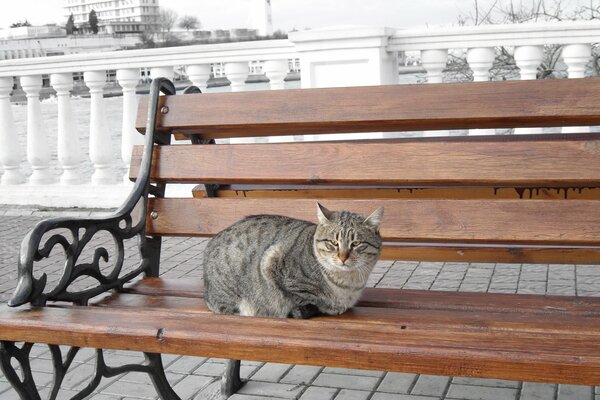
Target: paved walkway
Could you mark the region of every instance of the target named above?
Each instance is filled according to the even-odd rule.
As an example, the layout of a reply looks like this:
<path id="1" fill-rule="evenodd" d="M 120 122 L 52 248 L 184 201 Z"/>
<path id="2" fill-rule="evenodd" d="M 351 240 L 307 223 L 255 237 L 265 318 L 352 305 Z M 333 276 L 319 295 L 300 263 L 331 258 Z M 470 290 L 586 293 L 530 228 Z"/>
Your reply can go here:
<path id="1" fill-rule="evenodd" d="M 242 368 L 243 377 L 250 380 L 240 393 L 231 398 L 236 400 L 279 399 L 324 400 L 432 400 L 449 399 L 462 400 L 600 400 L 600 387 L 592 387 L 408 374 L 268 363 L 244 362 Z M 379 262 L 370 279 L 370 284 L 379 287 L 399 287 L 419 289 L 574 295 L 600 295 L 600 268 L 595 266 L 434 263 L 398 262 Z M 19 244 L 26 232 L 40 219 L 58 214 L 56 212 L 0 207 L 0 300 L 7 301 L 16 283 L 16 267 Z M 185 400 L 214 399 L 218 390 L 218 377 L 223 367 L 223 360 L 192 357 L 166 356 L 167 374 L 177 393 Z M 199 259 L 205 239 L 183 238 L 170 238 L 165 240 L 161 270 L 164 275 L 174 277 L 200 276 Z M 143 374 L 129 373 L 118 377 L 104 380 L 91 400 L 115 400 L 156 399 L 156 394 L 148 378 Z M 87 349 L 80 352 L 71 371 L 66 378 L 59 398 L 68 399 L 88 384 L 94 368 L 94 352 Z M 36 345 L 33 350 L 32 368 L 35 372 L 36 383 L 47 396 L 52 380 L 50 355 L 46 347 Z M 142 361 L 139 354 L 114 350 L 107 355 L 109 366 Z M 19 398 L 0 374 L 0 400 L 15 400 Z M 50 273 L 60 271 L 60 261 L 43 266 L 43 270 Z M 89 214 L 89 212 L 71 211 L 70 214 Z"/>

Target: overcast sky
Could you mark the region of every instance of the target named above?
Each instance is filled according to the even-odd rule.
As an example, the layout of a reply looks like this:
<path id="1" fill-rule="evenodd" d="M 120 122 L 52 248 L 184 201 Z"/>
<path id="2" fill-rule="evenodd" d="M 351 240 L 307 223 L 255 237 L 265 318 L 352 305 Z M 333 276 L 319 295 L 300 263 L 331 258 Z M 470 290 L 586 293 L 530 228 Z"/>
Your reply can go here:
<path id="1" fill-rule="evenodd" d="M 473 7 L 473 0 L 300 0 L 271 0 L 274 29 L 288 30 L 352 24 L 385 26 L 398 28 L 431 25 L 454 25 L 459 14 L 469 14 Z M 249 9 L 254 0 L 158 0 L 161 6 L 175 10 L 180 15 L 189 14 L 197 16 L 205 29 L 249 27 Z M 26 19 L 34 25 L 53 23 L 65 24 L 66 20 L 63 15 L 62 0 L 19 0 L 11 3 L 10 7 L 5 6 L 0 14 L 0 28 L 8 27 L 12 23 Z M 563 4 L 575 5 L 585 0 L 563 0 Z M 479 0 L 480 4 L 492 3 L 492 0 Z M 527 2 L 532 0 L 519 0 Z"/>

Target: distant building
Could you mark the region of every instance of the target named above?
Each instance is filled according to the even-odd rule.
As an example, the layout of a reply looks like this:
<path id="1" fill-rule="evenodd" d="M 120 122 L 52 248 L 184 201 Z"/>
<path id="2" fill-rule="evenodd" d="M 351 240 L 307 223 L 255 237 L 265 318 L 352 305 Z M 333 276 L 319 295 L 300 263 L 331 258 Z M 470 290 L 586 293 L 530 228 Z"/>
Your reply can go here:
<path id="1" fill-rule="evenodd" d="M 159 0 L 63 0 L 64 16 L 66 22 L 70 15 L 73 14 L 75 25 L 84 32 L 89 31 L 89 15 L 90 11 L 95 10 L 99 24 L 99 31 L 103 33 L 129 33 L 154 32 L 159 30 L 160 25 L 159 20 L 160 11 Z"/>
<path id="2" fill-rule="evenodd" d="M 135 46 L 140 40 L 139 34 L 133 34 L 67 35 L 65 28 L 54 25 L 47 25 L 43 26 L 34 26 L 0 29 L 0 60 L 52 56 L 83 53 L 109 51 Z"/>

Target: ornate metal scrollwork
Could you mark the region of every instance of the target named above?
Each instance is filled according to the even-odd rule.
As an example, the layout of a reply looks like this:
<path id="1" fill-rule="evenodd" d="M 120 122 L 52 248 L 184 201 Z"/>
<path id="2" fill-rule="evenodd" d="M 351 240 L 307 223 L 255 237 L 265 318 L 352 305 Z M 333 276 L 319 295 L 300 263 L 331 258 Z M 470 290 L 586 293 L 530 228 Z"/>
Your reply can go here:
<path id="1" fill-rule="evenodd" d="M 118 210 L 108 217 L 72 218 L 55 218 L 41 221 L 27 234 L 21 245 L 18 269 L 18 283 L 15 291 L 9 302 L 9 306 L 18 306 L 29 302 L 37 306 L 42 306 L 48 301 L 65 301 L 85 306 L 91 298 L 111 289 L 121 289 L 125 283 L 144 273 L 151 276 L 158 275 L 158 260 L 160 248 L 160 238 L 150 238 L 145 235 L 147 200 L 149 193 L 161 197 L 164 193 L 164 184 L 154 185 L 150 184 L 150 170 L 154 143 L 170 143 L 170 136 L 156 132 L 157 111 L 160 92 L 167 94 L 175 94 L 175 86 L 166 78 L 156 78 L 152 83 L 149 98 L 145 142 L 139 176 L 128 198 Z M 54 288 L 46 290 L 47 277 L 44 273 L 38 278 L 33 277 L 34 263 L 48 257 L 57 245 L 61 246 L 65 254 L 65 262 L 62 277 Z M 94 250 L 92 262 L 83 263 L 79 261 L 82 252 L 98 232 L 106 232 L 112 237 L 116 247 L 116 253 L 113 270 L 107 276 L 102 273 L 100 267 L 100 260 L 109 261 L 109 253 L 105 247 L 99 247 Z M 120 276 L 125 255 L 124 240 L 137 237 L 141 258 L 139 264 L 130 272 Z M 99 283 L 95 286 L 80 290 L 69 291 L 70 285 L 80 277 L 90 277 Z M 42 243 L 44 235 L 60 229 L 67 230 L 72 235 L 71 241 L 61 233 L 53 234 Z M 134 223 L 133 210 L 139 206 L 139 221 Z"/>
<path id="2" fill-rule="evenodd" d="M 165 375 L 160 354 L 152 353 L 144 353 L 146 361 L 144 364 L 128 364 L 117 367 L 110 367 L 106 364 L 103 349 L 96 349 L 96 364 L 94 373 L 88 385 L 69 400 L 82 400 L 88 397 L 99 385 L 103 377 L 107 378 L 130 372 L 141 372 L 149 375 L 159 395 L 165 400 L 181 400 L 179 396 L 173 391 Z M 32 400 L 42 400 L 35 383 L 30 364 L 30 354 L 33 344 L 25 343 L 20 347 L 9 341 L 2 341 L 0 348 L 0 366 L 5 376 L 14 388 L 21 399 Z M 59 345 L 48 345 L 51 353 L 54 372 L 54 380 L 48 400 L 55 400 L 58 396 L 61 385 L 80 348 L 76 347 L 70 347 L 64 360 Z M 19 363 L 20 374 L 11 362 L 13 358 Z"/>

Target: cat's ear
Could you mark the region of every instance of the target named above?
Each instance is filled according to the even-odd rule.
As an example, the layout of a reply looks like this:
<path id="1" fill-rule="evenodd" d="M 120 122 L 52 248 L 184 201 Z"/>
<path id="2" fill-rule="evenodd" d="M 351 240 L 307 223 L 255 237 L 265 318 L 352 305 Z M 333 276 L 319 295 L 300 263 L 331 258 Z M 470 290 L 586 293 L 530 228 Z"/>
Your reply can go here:
<path id="1" fill-rule="evenodd" d="M 323 224 L 331 222 L 330 220 L 332 213 L 332 212 L 319 203 L 317 201 L 317 212 L 318 220 L 320 224 Z"/>
<path id="2" fill-rule="evenodd" d="M 383 211 L 384 211 L 383 207 L 380 207 L 376 210 L 364 220 L 364 223 L 378 230 L 383 216 Z"/>

